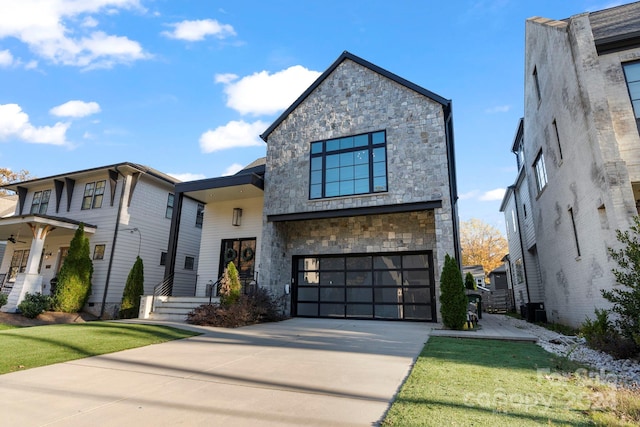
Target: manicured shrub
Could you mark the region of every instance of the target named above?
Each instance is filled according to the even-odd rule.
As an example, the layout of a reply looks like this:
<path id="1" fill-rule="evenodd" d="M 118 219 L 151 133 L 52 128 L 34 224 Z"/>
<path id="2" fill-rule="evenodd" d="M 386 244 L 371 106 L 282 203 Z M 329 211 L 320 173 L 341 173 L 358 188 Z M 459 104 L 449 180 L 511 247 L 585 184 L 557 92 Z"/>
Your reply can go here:
<path id="1" fill-rule="evenodd" d="M 609 248 L 608 252 L 612 259 L 618 264 L 619 268 L 612 270 L 619 286 L 611 290 L 601 290 L 603 297 L 614 304 L 611 311 L 618 315 L 615 321 L 616 329 L 624 339 L 636 343 L 636 352 L 640 352 L 640 223 L 640 216 L 633 217 L 634 225 L 627 231 L 616 230 L 617 240 L 623 245 L 619 251 Z"/>
<path id="2" fill-rule="evenodd" d="M 200 306 L 195 309 L 187 315 L 187 322 L 192 324 L 221 327 L 239 327 L 257 323 L 269 322 L 282 320 L 284 317 L 281 313 L 281 306 L 280 301 L 276 298 L 267 290 L 263 288 L 257 288 L 256 291 L 249 295 L 241 295 L 236 303 L 228 305 L 218 304 L 208 304 Z"/>
<path id="3" fill-rule="evenodd" d="M 476 284 L 475 280 L 473 276 L 470 272 L 467 272 L 465 276 L 464 283 L 466 289 L 469 290 L 476 290 Z"/>
<path id="4" fill-rule="evenodd" d="M 83 224 L 80 224 L 70 244 L 69 250 L 59 274 L 54 296 L 54 309 L 58 311 L 72 313 L 80 311 L 86 302 L 91 291 L 91 281 L 93 270 L 93 266 L 90 254 L 89 239 L 85 236 Z"/>
<path id="5" fill-rule="evenodd" d="M 229 262 L 223 274 L 220 291 L 220 302 L 222 306 L 229 306 L 238 302 L 241 295 L 241 285 L 238 272 L 234 263 L 233 262 Z"/>
<path id="6" fill-rule="evenodd" d="M 5 294 L 4 293 L 0 293 L 0 307 L 1 307 L 7 304 L 8 300 L 8 296 Z"/>
<path id="7" fill-rule="evenodd" d="M 440 298 L 442 321 L 444 326 L 451 329 L 463 329 L 467 318 L 467 310 L 468 300 L 466 295 L 461 273 L 458 267 L 456 260 L 447 254 L 445 257 L 445 262 L 442 271 L 440 281 Z"/>
<path id="8" fill-rule="evenodd" d="M 51 307 L 51 299 L 49 296 L 38 293 L 32 294 L 26 293 L 24 298 L 22 302 L 17 306 L 19 310 L 22 315 L 28 318 L 34 318 L 43 312 L 49 310 Z"/>
<path id="9" fill-rule="evenodd" d="M 138 317 L 140 305 L 140 299 L 144 292 L 144 271 L 143 260 L 138 256 L 132 268 L 129 273 L 124 290 L 119 315 L 120 318 L 134 318 Z"/>

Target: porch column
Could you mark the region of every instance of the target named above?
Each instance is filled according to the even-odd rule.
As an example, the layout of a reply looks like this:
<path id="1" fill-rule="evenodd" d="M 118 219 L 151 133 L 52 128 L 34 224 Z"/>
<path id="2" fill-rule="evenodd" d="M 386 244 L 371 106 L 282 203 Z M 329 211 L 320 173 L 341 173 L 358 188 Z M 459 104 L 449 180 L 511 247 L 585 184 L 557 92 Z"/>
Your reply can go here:
<path id="1" fill-rule="evenodd" d="M 29 224 L 33 233 L 33 239 L 31 243 L 30 251 L 25 270 L 25 274 L 32 274 L 39 275 L 38 271 L 47 234 L 54 229 L 49 225 L 35 225 Z"/>

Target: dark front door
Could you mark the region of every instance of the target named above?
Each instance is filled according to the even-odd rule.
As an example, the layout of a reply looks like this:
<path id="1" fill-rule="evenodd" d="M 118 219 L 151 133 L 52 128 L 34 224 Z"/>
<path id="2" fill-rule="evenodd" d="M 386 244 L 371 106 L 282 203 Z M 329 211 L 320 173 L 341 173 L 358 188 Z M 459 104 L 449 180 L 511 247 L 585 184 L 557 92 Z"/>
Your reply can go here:
<path id="1" fill-rule="evenodd" d="M 221 254 L 219 268 L 219 276 L 220 278 L 229 262 L 233 262 L 237 269 L 241 279 L 244 281 L 254 279 L 255 258 L 256 248 L 256 238 L 244 238 L 240 239 L 226 239 L 222 240 Z"/>

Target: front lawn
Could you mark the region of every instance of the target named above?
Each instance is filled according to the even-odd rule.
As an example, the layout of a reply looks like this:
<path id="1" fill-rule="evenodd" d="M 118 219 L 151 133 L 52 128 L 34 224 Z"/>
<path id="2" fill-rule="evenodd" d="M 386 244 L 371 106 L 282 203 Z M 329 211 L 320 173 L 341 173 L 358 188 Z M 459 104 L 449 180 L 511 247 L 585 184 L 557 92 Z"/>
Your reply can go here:
<path id="1" fill-rule="evenodd" d="M 384 420 L 383 426 L 524 426 L 553 425 L 572 426 L 595 425 L 593 419 L 615 407 L 616 393 L 614 389 L 587 378 L 590 373 L 578 365 L 556 356 L 531 343 L 490 340 L 431 337 L 425 346 L 415 365 Z"/>
<path id="2" fill-rule="evenodd" d="M 89 322 L 74 324 L 61 324 L 23 328 L 5 329 L 0 329 L 0 374 L 108 353 L 199 335 L 191 331 L 156 325 L 132 324 L 109 322 Z"/>

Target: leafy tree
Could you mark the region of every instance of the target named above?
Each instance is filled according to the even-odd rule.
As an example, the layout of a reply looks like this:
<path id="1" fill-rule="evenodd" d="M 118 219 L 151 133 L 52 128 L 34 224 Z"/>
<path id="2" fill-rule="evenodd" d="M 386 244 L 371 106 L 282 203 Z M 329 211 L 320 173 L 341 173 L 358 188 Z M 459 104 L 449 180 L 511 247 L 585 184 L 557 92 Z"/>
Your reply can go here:
<path id="1" fill-rule="evenodd" d="M 467 310 L 468 300 L 466 295 L 461 273 L 455 259 L 447 254 L 445 260 L 440 279 L 440 302 L 441 306 L 440 310 L 444 327 L 452 329 L 463 329 L 465 323 L 467 318 Z"/>
<path id="2" fill-rule="evenodd" d="M 91 281 L 93 270 L 93 266 L 90 254 L 89 240 L 84 233 L 84 225 L 81 223 L 75 233 L 70 245 L 69 250 L 58 276 L 58 281 L 54 296 L 54 310 L 71 313 L 77 312 L 81 310 L 86 302 L 91 290 Z"/>
<path id="3" fill-rule="evenodd" d="M 465 276 L 464 284 L 466 289 L 469 290 L 476 290 L 476 283 L 473 275 L 469 272 L 467 272 Z"/>
<path id="4" fill-rule="evenodd" d="M 617 282 L 621 286 L 610 290 L 601 290 L 603 297 L 613 303 L 612 311 L 618 315 L 615 323 L 623 337 L 634 342 L 640 348 L 640 220 L 640 216 L 633 217 L 634 225 L 627 231 L 616 230 L 617 240 L 623 245 L 620 250 L 608 249 L 610 256 L 618 265 L 621 269 L 611 269 Z"/>
<path id="5" fill-rule="evenodd" d="M 23 169 L 17 172 L 13 172 L 10 168 L 0 168 L 0 186 L 17 182 L 28 180 L 35 178 L 30 175 L 29 171 Z M 4 189 L 0 189 L 0 195 L 6 195 L 9 193 Z"/>
<path id="6" fill-rule="evenodd" d="M 119 316 L 121 318 L 134 318 L 138 316 L 140 305 L 140 299 L 144 292 L 144 271 L 143 260 L 138 256 L 132 268 L 129 273 L 123 293 Z"/>
<path id="7" fill-rule="evenodd" d="M 508 252 L 508 242 L 499 230 L 492 226 L 478 219 L 473 218 L 468 221 L 461 222 L 460 227 L 460 238 L 462 250 L 462 264 L 466 266 L 469 265 L 482 265 L 485 270 L 485 274 L 493 270 L 502 264 L 502 259 Z"/>
<path id="8" fill-rule="evenodd" d="M 222 306 L 229 306 L 238 302 L 241 295 L 241 286 L 237 269 L 233 262 L 229 262 L 225 269 L 221 283 L 220 298 L 220 302 Z"/>

